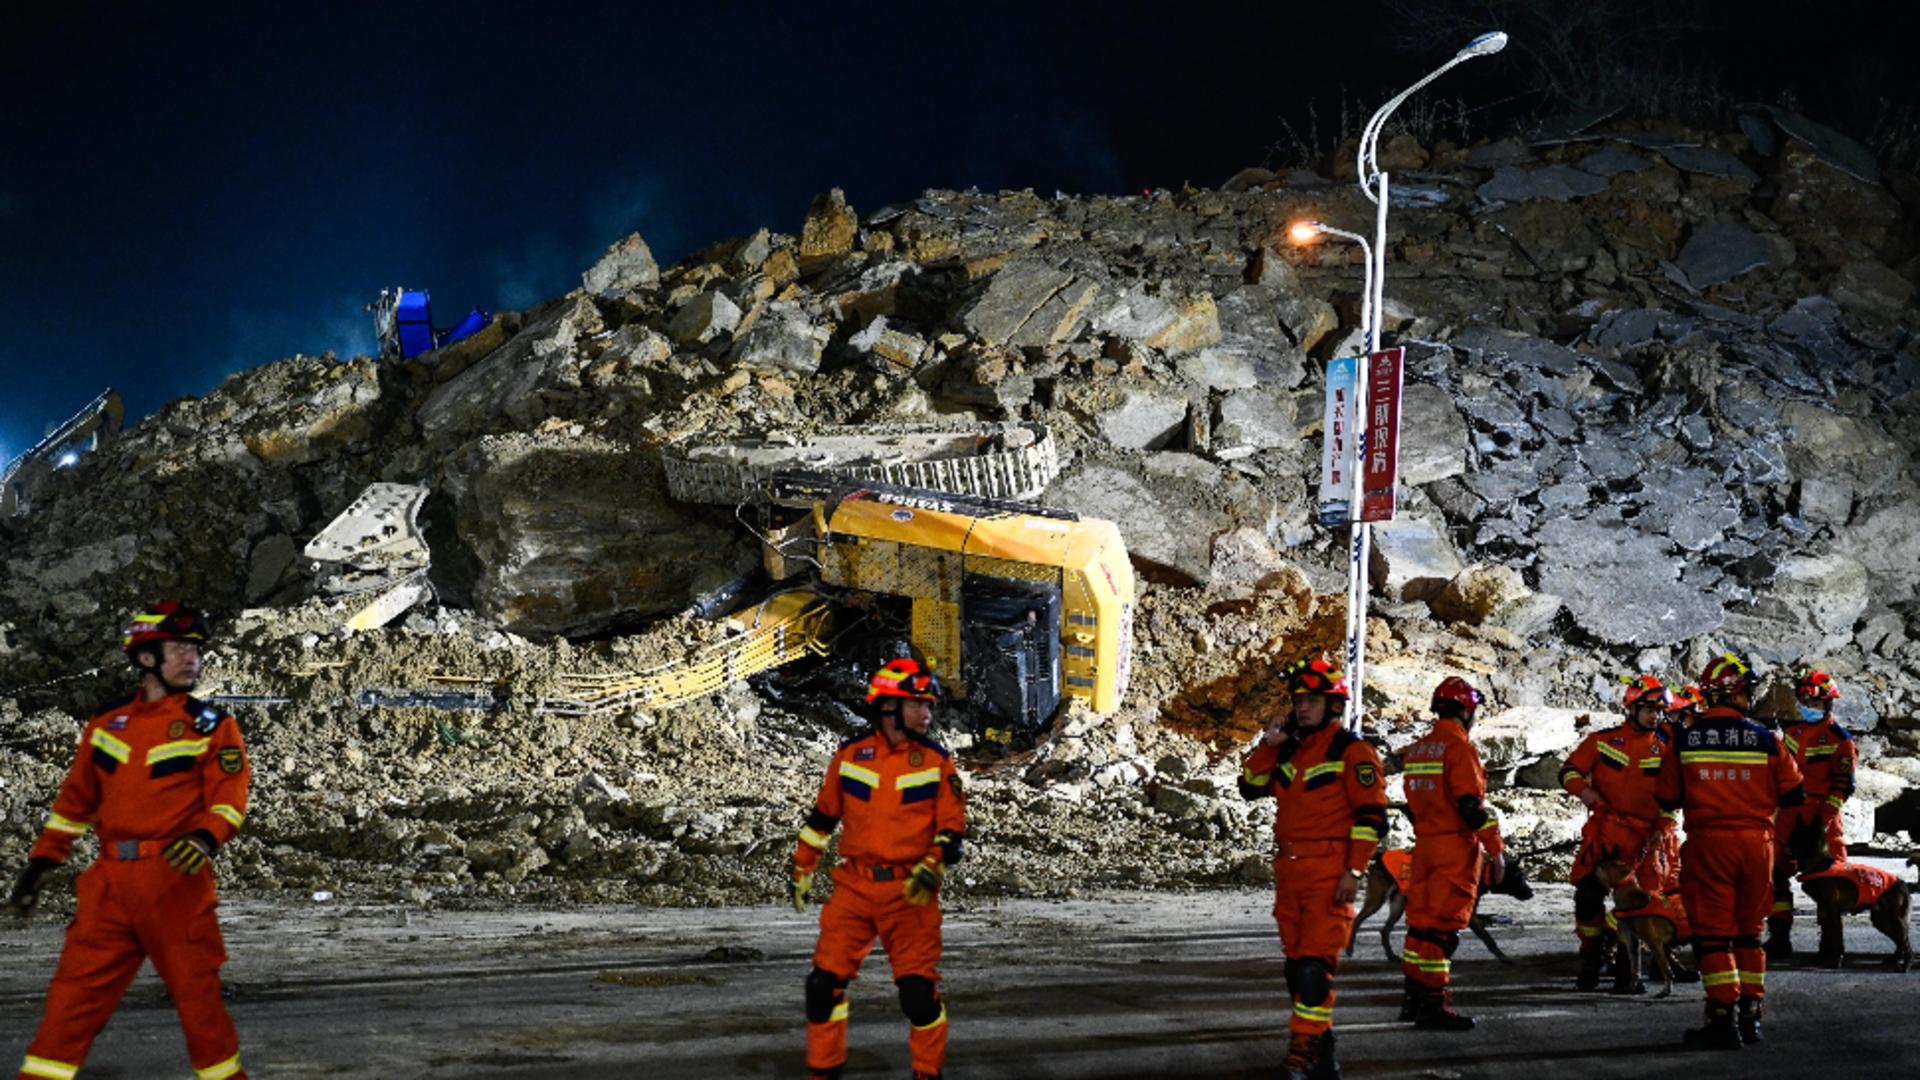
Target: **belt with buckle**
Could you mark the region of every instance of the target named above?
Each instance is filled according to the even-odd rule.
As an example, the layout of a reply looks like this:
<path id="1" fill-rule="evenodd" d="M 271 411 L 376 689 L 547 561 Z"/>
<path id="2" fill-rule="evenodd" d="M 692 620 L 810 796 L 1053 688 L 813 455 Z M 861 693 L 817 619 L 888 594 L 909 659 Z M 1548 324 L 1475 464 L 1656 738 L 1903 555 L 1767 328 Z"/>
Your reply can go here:
<path id="1" fill-rule="evenodd" d="M 156 849 L 151 842 L 127 839 L 102 842 L 100 850 L 103 857 L 120 861 L 133 861 L 154 853 Z"/>

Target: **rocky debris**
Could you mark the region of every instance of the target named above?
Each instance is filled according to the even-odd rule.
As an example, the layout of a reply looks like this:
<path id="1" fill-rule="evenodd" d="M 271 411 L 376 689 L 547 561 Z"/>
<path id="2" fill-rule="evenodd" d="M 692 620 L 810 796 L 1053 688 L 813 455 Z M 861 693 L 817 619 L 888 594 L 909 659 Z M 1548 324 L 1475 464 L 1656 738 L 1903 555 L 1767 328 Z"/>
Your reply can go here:
<path id="1" fill-rule="evenodd" d="M 598 297 L 611 298 L 655 285 L 660 280 L 660 270 L 646 242 L 637 232 L 610 246 L 598 261 L 582 275 L 582 284 L 588 293 Z"/>
<path id="2" fill-rule="evenodd" d="M 261 765 L 255 815 L 222 867 L 239 890 L 331 888 L 444 898 L 712 903 L 772 898 L 798 817 L 847 720 L 764 683 L 678 708 L 569 719 L 529 711 L 563 673 L 633 671 L 683 658 L 715 629 L 681 614 L 756 562 L 758 543 L 727 510 L 674 504 L 660 484 L 657 447 L 680 439 L 945 415 L 1047 422 L 1066 466 L 1043 501 L 1119 522 L 1140 573 L 1131 692 L 1113 717 L 1068 710 L 1042 745 L 1000 761 L 964 749 L 980 842 L 966 867 L 981 894 L 1058 893 L 1093 867 L 1140 884 L 1260 881 L 1265 809 L 1234 796 L 1232 752 L 1274 716 L 1278 670 L 1295 655 L 1339 648 L 1348 533 L 1314 520 L 1325 357 L 1356 338 L 1358 273 L 1351 251 L 1278 245 L 1289 220 L 1372 221 L 1360 195 L 1303 171 L 1243 174 L 1228 190 L 1082 198 L 938 191 L 863 218 L 834 191 L 815 200 L 794 236 L 760 229 L 660 268 L 637 235 L 614 244 L 573 294 L 499 317 L 481 336 L 401 364 L 296 357 L 236 375 L 207 396 L 175 402 L 48 483 L 31 514 L 0 532 L 0 732 L 1 856 L 19 857 L 65 763 L 81 713 L 118 688 L 117 623 L 155 595 L 192 596 L 231 628 L 208 664 L 213 689 L 292 700 L 242 710 Z M 1640 130 L 1620 118 L 1592 120 L 1564 140 L 1385 149 L 1413 176 L 1394 211 L 1386 343 L 1408 348 L 1399 520 L 1376 531 L 1367 695 L 1369 734 L 1392 754 L 1417 738 L 1433 683 L 1459 673 L 1489 692 L 1485 742 L 1509 836 L 1553 871 L 1570 858 L 1581 815 L 1551 774 L 1584 715 L 1606 724 L 1626 671 L 1684 677 L 1725 647 L 1751 655 L 1768 676 L 1816 661 L 1837 674 L 1876 780 L 1879 838 L 1904 827 L 1920 765 L 1920 355 L 1915 354 L 1913 187 L 1834 134 L 1779 110 L 1748 110 L 1732 133 Z M 375 480 L 422 485 L 440 606 L 342 640 L 291 554 Z M 360 706 L 359 689 L 428 685 L 454 675 L 492 710 L 430 714 Z"/>

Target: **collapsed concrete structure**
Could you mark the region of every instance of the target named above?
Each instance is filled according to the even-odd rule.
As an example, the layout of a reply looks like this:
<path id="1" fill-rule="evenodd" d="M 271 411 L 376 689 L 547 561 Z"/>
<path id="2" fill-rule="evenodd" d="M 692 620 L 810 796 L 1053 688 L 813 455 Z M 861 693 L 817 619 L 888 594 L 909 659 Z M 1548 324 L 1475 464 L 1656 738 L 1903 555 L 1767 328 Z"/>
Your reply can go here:
<path id="1" fill-rule="evenodd" d="M 176 402 L 48 485 L 0 565 L 8 856 L 19 856 L 70 750 L 77 717 L 117 682 L 114 624 L 156 595 L 187 595 L 224 617 L 205 688 L 270 702 L 241 710 L 260 761 L 256 814 L 225 862 L 240 888 L 321 887 L 439 899 L 518 895 L 695 903 L 773 897 L 798 814 L 840 729 L 832 713 L 737 686 L 692 706 L 591 717 L 536 717 L 523 707 L 571 673 L 638 669 L 691 654 L 721 631 L 686 613 L 758 557 L 731 509 L 673 499 L 660 451 L 698 437 L 948 420 L 1045 422 L 1061 467 L 1041 501 L 1118 522 L 1144 580 L 1128 699 L 1111 719 L 1069 710 L 1044 745 L 974 776 L 978 850 L 963 888 L 1054 894 L 1097 879 L 1166 886 L 1262 878 L 1262 814 L 1235 800 L 1226 747 L 1250 737 L 1270 709 L 1275 664 L 1338 643 L 1344 538 L 1313 519 L 1324 360 L 1355 343 L 1360 269 L 1341 249 L 1291 250 L 1281 236 L 1297 216 L 1350 225 L 1371 215 L 1342 176 L 1248 171 L 1220 190 L 1086 198 L 938 192 L 861 217 L 836 192 L 815 202 L 795 236 L 764 231 L 708 247 L 663 270 L 637 235 L 616 243 L 574 291 L 405 363 L 293 359 L 239 374 L 204 397 Z M 1459 148 L 1393 140 L 1381 153 L 1398 178 L 1387 286 L 1389 342 L 1408 347 L 1403 509 L 1377 532 L 1368 694 L 1389 752 L 1409 742 L 1433 682 L 1462 673 L 1491 695 L 1481 737 L 1516 850 L 1563 863 L 1578 832 L 1577 805 L 1553 789 L 1556 758 L 1613 708 L 1621 672 L 1691 673 L 1728 646 L 1755 656 L 1767 676 L 1813 661 L 1835 673 L 1863 747 L 1862 803 L 1877 805 L 1883 843 L 1906 844 L 1920 764 L 1920 350 L 1914 343 L 1920 184 L 1905 174 L 1863 175 L 1857 154 L 1788 116 L 1721 133 L 1616 128 Z M 302 545 L 374 481 L 421 485 L 439 607 L 342 639 L 297 557 Z M 468 679 L 470 711 L 398 711 L 367 704 L 359 689 L 414 685 L 430 674 Z M 1145 851 L 1142 832 L 1182 838 Z"/>

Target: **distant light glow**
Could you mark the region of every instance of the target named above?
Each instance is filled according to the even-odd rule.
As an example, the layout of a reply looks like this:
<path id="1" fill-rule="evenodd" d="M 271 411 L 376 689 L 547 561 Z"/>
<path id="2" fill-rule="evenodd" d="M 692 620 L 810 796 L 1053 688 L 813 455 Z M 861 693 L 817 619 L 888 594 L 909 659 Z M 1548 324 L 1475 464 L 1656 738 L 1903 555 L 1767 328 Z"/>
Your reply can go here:
<path id="1" fill-rule="evenodd" d="M 1300 221 L 1292 225 L 1287 232 L 1291 242 L 1299 246 L 1309 245 L 1317 241 L 1322 234 L 1322 226 L 1316 221 Z"/>
<path id="2" fill-rule="evenodd" d="M 76 464 L 78 460 L 78 453 L 73 451 L 68 451 L 60 456 L 58 460 L 58 465 L 63 466 L 71 466 Z"/>

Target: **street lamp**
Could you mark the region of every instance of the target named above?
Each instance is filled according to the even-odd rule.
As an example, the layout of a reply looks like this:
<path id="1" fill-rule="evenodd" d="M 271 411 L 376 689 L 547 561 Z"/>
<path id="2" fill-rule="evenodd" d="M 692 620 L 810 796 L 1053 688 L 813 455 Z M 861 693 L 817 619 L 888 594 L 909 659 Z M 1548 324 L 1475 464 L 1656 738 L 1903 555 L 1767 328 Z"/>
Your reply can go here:
<path id="1" fill-rule="evenodd" d="M 1356 432 L 1359 462 L 1367 459 L 1367 394 L 1372 352 L 1379 350 L 1383 343 L 1385 261 L 1387 246 L 1387 218 L 1390 201 L 1388 175 L 1377 167 L 1377 145 L 1389 115 L 1411 96 L 1459 64 L 1473 58 L 1495 54 L 1507 45 L 1508 35 L 1497 30 L 1474 38 L 1448 61 L 1388 101 L 1374 113 L 1363 130 L 1356 153 L 1357 180 L 1364 195 L 1377 206 L 1375 240 L 1368 252 L 1369 264 L 1362 310 L 1369 356 L 1361 363 L 1361 374 L 1355 394 L 1356 416 L 1363 419 Z M 1349 511 L 1352 534 L 1349 571 L 1348 670 L 1352 694 L 1349 724 L 1359 732 L 1363 715 L 1368 563 L 1370 559 L 1370 528 L 1361 520 L 1362 470 L 1355 469 Z"/>

